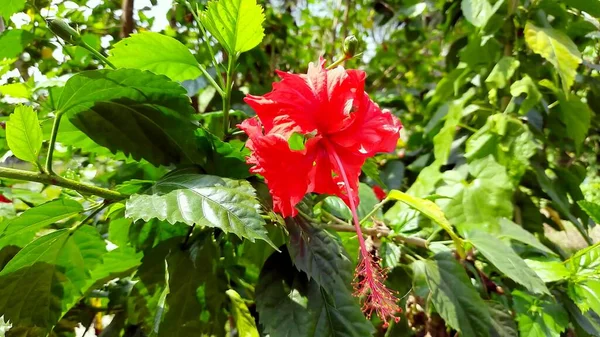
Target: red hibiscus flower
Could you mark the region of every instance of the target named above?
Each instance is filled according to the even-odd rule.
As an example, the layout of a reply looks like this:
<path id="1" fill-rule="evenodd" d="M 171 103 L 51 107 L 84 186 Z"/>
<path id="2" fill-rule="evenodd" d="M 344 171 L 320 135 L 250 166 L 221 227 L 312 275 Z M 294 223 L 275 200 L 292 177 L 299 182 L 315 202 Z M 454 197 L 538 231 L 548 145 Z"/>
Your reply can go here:
<path id="1" fill-rule="evenodd" d="M 331 70 L 326 69 L 322 58 L 318 64 L 310 63 L 307 75 L 278 72 L 281 81 L 273 84 L 273 90 L 263 96 L 246 95 L 245 102 L 255 110 L 258 117 L 246 120 L 238 126 L 250 136 L 246 145 L 253 153 L 246 161 L 252 165 L 251 172 L 261 174 L 268 186 L 272 196 L 274 210 L 284 216 L 294 216 L 298 213 L 295 207 L 307 193 L 313 192 L 340 196 L 351 209 L 360 245 L 361 261 L 358 267 L 355 285 L 356 294 L 366 299 L 363 308 L 368 315 L 375 310 L 384 322 L 399 311 L 394 294 L 383 285 L 385 276 L 379 265 L 367 250 L 356 213 L 358 201 L 358 180 L 364 160 L 379 152 L 394 151 L 402 125 L 399 120 L 388 111 L 382 111 L 364 91 L 365 73 L 358 70 L 346 70 L 340 66 Z M 288 141 L 295 133 L 304 137 L 304 147 L 299 150 L 291 150 Z"/>

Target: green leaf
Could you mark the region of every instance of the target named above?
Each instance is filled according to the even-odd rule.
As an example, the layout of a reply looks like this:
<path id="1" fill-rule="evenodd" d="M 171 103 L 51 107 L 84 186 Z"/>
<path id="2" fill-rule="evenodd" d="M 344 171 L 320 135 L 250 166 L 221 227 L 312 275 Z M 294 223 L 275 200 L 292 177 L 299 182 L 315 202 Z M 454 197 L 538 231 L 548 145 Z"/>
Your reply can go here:
<path id="1" fill-rule="evenodd" d="M 0 12 L 6 23 L 10 22 L 10 19 L 11 15 L 20 11 L 23 10 L 26 1 L 24 0 L 3 0 L 0 4 Z"/>
<path id="2" fill-rule="evenodd" d="M 588 336 L 582 332 L 584 332 L 592 336 L 596 336 L 600 334 L 600 317 L 593 311 L 588 311 L 587 313 L 583 314 L 573 301 L 562 292 L 557 294 L 558 295 L 558 299 L 568 312 L 572 322 L 575 327 L 580 329 L 580 331 L 577 331 L 577 336 Z"/>
<path id="3" fill-rule="evenodd" d="M 582 57 L 577 47 L 569 37 L 561 31 L 550 28 L 540 28 L 528 21 L 524 29 L 525 41 L 531 50 L 540 55 L 553 64 L 560 76 L 562 81 L 564 91 L 568 92 L 574 82 L 578 65 L 582 62 Z"/>
<path id="4" fill-rule="evenodd" d="M 313 279 L 324 289 L 331 294 L 338 290 L 344 288 L 351 292 L 351 286 L 353 270 L 353 265 L 347 254 L 343 248 L 327 231 L 313 226 L 301 218 L 286 218 L 286 226 L 290 234 L 290 238 L 288 246 L 289 254 L 298 270 L 305 272 L 309 279 Z"/>
<path id="5" fill-rule="evenodd" d="M 365 175 L 371 179 L 382 188 L 387 189 L 386 185 L 381 178 L 378 165 L 376 161 L 372 158 L 367 158 L 367 159 L 361 168 L 361 170 Z"/>
<path id="6" fill-rule="evenodd" d="M 109 61 L 119 68 L 131 68 L 150 71 L 156 74 L 164 75 L 175 81 L 182 81 L 196 78 L 202 75 L 196 60 L 188 48 L 174 38 L 162 34 L 151 32 L 144 32 L 135 34 L 116 43 L 110 51 Z"/>
<path id="7" fill-rule="evenodd" d="M 38 238 L 20 251 L 6 266 L 0 273 L 0 312 L 15 325 L 43 328 L 47 331 L 57 323 L 61 316 L 69 310 L 76 303 L 86 290 L 86 286 L 91 278 L 90 271 L 102 261 L 102 256 L 106 251 L 105 244 L 95 228 L 87 226 L 73 232 L 67 229 L 59 230 Z"/>
<path id="8" fill-rule="evenodd" d="M 11 30 L 7 30 L 0 34 L 0 59 L 9 59 L 14 58 L 20 55 L 28 44 L 32 41 L 34 36 L 31 32 L 19 29 L 13 29 Z"/>
<path id="9" fill-rule="evenodd" d="M 387 199 L 400 201 L 415 209 L 423 214 L 439 225 L 443 229 L 450 234 L 454 232 L 451 225 L 444 214 L 440 207 L 430 200 L 414 197 L 397 190 L 393 190 L 389 192 Z"/>
<path id="10" fill-rule="evenodd" d="M 490 313 L 492 326 L 491 331 L 491 337 L 518 337 L 518 333 L 516 324 L 510 312 L 500 304 L 495 302 L 487 302 L 488 306 L 487 307 Z"/>
<path id="11" fill-rule="evenodd" d="M 504 88 L 508 85 L 511 78 L 520 65 L 520 62 L 514 58 L 509 56 L 503 56 L 494 67 L 491 72 L 488 76 L 485 81 L 489 88 Z"/>
<path id="12" fill-rule="evenodd" d="M 582 11 L 584 11 L 591 15 L 597 17 L 595 18 L 600 18 L 600 0 L 562 0 L 568 6 L 573 7 Z"/>
<path id="13" fill-rule="evenodd" d="M 512 292 L 514 303 L 514 308 L 517 314 L 516 318 L 519 328 L 520 336 L 533 337 L 560 337 L 561 333 L 567 328 L 569 322 L 567 314 L 562 305 L 547 297 L 540 298 L 539 296 L 534 296 L 519 290 L 515 290 Z"/>
<path id="14" fill-rule="evenodd" d="M 67 218 L 82 212 L 83 208 L 80 203 L 69 199 L 59 199 L 28 209 L 17 217 L 0 224 L 0 248 L 11 245 L 22 247 L 30 242 L 38 231 L 56 222 Z"/>
<path id="15" fill-rule="evenodd" d="M 524 124 L 518 119 L 502 114 L 495 114 L 488 117 L 486 124 L 476 132 L 467 140 L 465 156 L 469 162 L 489 156 L 493 155 L 496 162 L 506 167 L 508 174 L 516 185 L 529 167 L 529 160 L 535 153 L 539 145 L 535 142 L 532 134 Z"/>
<path id="16" fill-rule="evenodd" d="M 495 12 L 497 10 L 496 6 L 492 7 L 488 0 L 462 0 L 461 4 L 461 8 L 466 19 L 476 27 L 484 27 Z"/>
<path id="17" fill-rule="evenodd" d="M 29 87 L 24 83 L 10 83 L 12 84 L 7 84 L 0 86 L 0 94 L 13 97 L 14 98 L 23 98 L 27 99 L 31 98 L 31 91 Z"/>
<path id="18" fill-rule="evenodd" d="M 142 252 L 136 252 L 134 249 L 127 246 L 121 246 L 105 254 L 103 258 L 103 263 L 97 265 L 91 272 L 91 280 L 96 284 L 100 283 L 99 286 L 113 279 L 130 275 L 141 264 L 141 260 L 143 256 Z"/>
<path id="19" fill-rule="evenodd" d="M 238 333 L 239 337 L 259 337 L 255 321 L 244 301 L 236 291 L 232 289 L 228 289 L 226 293 L 231 301 L 231 310 L 232 314 Z"/>
<path id="20" fill-rule="evenodd" d="M 522 94 L 526 94 L 526 97 L 521 104 L 519 110 L 519 114 L 526 115 L 537 103 L 541 101 L 542 95 L 539 91 L 536 85 L 531 78 L 527 74 L 520 80 L 516 81 L 512 84 L 510 88 L 510 92 L 513 97 L 518 97 Z"/>
<path id="21" fill-rule="evenodd" d="M 109 149 L 96 143 L 89 137 L 85 133 L 80 130 L 67 119 L 61 119 L 59 127 L 56 141 L 65 146 L 71 146 L 75 148 L 80 149 L 86 153 L 92 153 L 101 156 L 114 156 Z M 49 139 L 54 119 L 48 119 L 41 123 L 44 139 Z"/>
<path id="22" fill-rule="evenodd" d="M 596 224 L 600 224 L 600 205 L 595 203 L 590 202 L 585 200 L 581 200 L 577 202 L 580 207 L 585 211 Z"/>
<path id="23" fill-rule="evenodd" d="M 209 280 L 215 278 L 219 253 L 215 244 L 210 236 L 196 240 L 192 246 L 185 250 L 175 249 L 167 256 L 167 261 L 169 276 L 169 292 L 166 298 L 166 304 L 168 308 L 159 329 L 158 337 L 186 337 L 195 335 L 204 330 L 201 314 L 207 307 L 205 296 L 220 296 L 220 303 L 224 298 L 225 294 L 211 294 L 212 289 L 207 289 Z M 211 324 L 218 325 L 214 317 L 211 317 Z M 214 310 L 211 315 L 217 315 Z M 211 285 L 215 284 L 214 280 Z"/>
<path id="24" fill-rule="evenodd" d="M 357 337 L 372 336 L 374 331 L 373 327 L 370 322 L 366 320 L 357 301 L 345 287 L 340 287 L 330 293 L 321 288 L 315 280 L 308 280 L 305 274 L 295 269 L 285 248 L 280 253 L 274 252 L 265 263 L 261 272 L 256 289 L 256 303 L 260 321 L 264 331 L 272 336 L 290 336 Z"/>
<path id="25" fill-rule="evenodd" d="M 600 273 L 600 244 L 596 244 L 585 248 L 577 252 L 570 257 L 565 263 L 571 272 L 576 275 L 580 278 L 588 278 L 598 276 Z"/>
<path id="26" fill-rule="evenodd" d="M 20 105 L 15 108 L 14 112 L 10 115 L 9 120 L 6 125 L 6 138 L 9 146 L 15 156 L 22 160 L 33 163 L 37 163 L 39 154 L 42 146 L 42 134 L 40 125 L 38 119 L 37 113 L 30 107 Z"/>
<path id="27" fill-rule="evenodd" d="M 240 237 L 246 238 L 253 242 L 256 238 L 271 243 L 264 227 L 265 223 L 260 214 L 260 205 L 255 196 L 255 189 L 245 180 L 234 180 L 207 175 L 193 174 L 180 174 L 169 176 L 160 180 L 144 194 L 134 195 L 129 198 L 126 205 L 126 216 L 134 220 L 142 219 L 148 221 L 154 218 L 167 221 L 172 224 L 180 222 L 190 225 L 196 225 L 218 228 L 227 233 L 233 233 Z"/>
<path id="28" fill-rule="evenodd" d="M 592 113 L 589 108 L 588 105 L 577 98 L 574 97 L 569 99 L 560 99 L 558 108 L 559 112 L 559 117 L 566 127 L 567 135 L 570 139 L 573 139 L 578 153 L 581 153 L 581 147 L 586 137 L 591 124 L 591 117 Z"/>
<path id="29" fill-rule="evenodd" d="M 194 112 L 184 89 L 177 83 L 170 81 L 164 76 L 134 69 L 88 71 L 79 73 L 68 80 L 57 105 L 57 111 L 66 115 L 73 124 L 87 135 L 96 143 L 106 147 L 113 152 L 121 151 L 137 160 L 144 159 L 155 165 L 177 163 L 203 163 L 205 159 L 198 146 L 195 132 L 196 128 L 191 121 L 191 117 Z"/>
<path id="30" fill-rule="evenodd" d="M 581 311 L 584 314 L 591 309 L 595 312 L 600 312 L 600 280 L 596 279 L 587 279 L 579 281 L 569 282 L 567 292 L 569 296 L 575 303 Z"/>
<path id="31" fill-rule="evenodd" d="M 529 259 L 525 259 L 525 261 L 530 268 L 546 283 L 560 281 L 569 278 L 570 274 L 569 270 L 566 268 L 564 262 L 556 258 L 531 258 Z"/>
<path id="32" fill-rule="evenodd" d="M 450 253 L 439 253 L 434 256 L 432 260 L 417 261 L 412 264 L 415 274 L 425 275 L 425 280 L 430 290 L 430 298 L 436 310 L 449 326 L 461 332 L 461 335 L 477 337 L 482 336 L 490 336 L 491 321 L 490 314 L 487 310 L 481 310 L 487 306 L 472 285 L 464 269 Z"/>
<path id="33" fill-rule="evenodd" d="M 200 14 L 200 19 L 205 28 L 214 36 L 230 55 L 236 55 L 250 50 L 257 46 L 262 40 L 264 36 L 264 31 L 262 24 L 265 19 L 262 6 L 256 4 L 256 0 L 214 0 L 208 2 L 206 10 Z"/>
<path id="34" fill-rule="evenodd" d="M 370 213 L 379 202 L 371 187 L 364 183 L 359 183 L 359 197 L 360 201 L 356 211 L 359 218 L 363 218 Z M 346 220 L 352 219 L 352 215 L 349 207 L 344 203 L 342 199 L 336 196 L 329 196 L 324 199 L 322 206 L 324 210 L 341 219 Z M 383 215 L 380 209 L 372 215 L 376 218 L 381 219 Z"/>
<path id="35" fill-rule="evenodd" d="M 500 226 L 500 230 L 498 234 L 502 237 L 511 239 L 517 241 L 521 242 L 537 249 L 551 255 L 556 255 L 555 253 L 544 245 L 530 232 L 526 230 L 522 227 L 507 219 L 504 218 L 499 221 Z"/>
<path id="36" fill-rule="evenodd" d="M 492 155 L 469 163 L 468 168 L 470 175 L 475 178 L 469 181 L 457 171 L 448 171 L 443 175 L 447 185 L 438 188 L 437 194 L 448 197 L 436 200 L 444 212 L 450 223 L 456 225 L 459 230 L 465 232 L 472 228 L 479 228 L 496 224 L 500 218 L 512 218 L 513 206 L 512 201 L 513 187 L 504 167 L 495 162 Z"/>
<path id="37" fill-rule="evenodd" d="M 305 149 L 305 140 L 304 135 L 301 134 L 297 132 L 295 132 L 289 137 L 288 142 L 289 147 L 291 150 L 300 151 Z"/>
<path id="38" fill-rule="evenodd" d="M 540 294 L 551 294 L 544 283 L 533 270 L 529 268 L 525 261 L 518 256 L 510 247 L 506 246 L 503 242 L 491 235 L 480 231 L 471 231 L 469 235 L 468 239 L 479 252 L 502 273 L 516 282 L 522 285 L 532 292 Z"/>

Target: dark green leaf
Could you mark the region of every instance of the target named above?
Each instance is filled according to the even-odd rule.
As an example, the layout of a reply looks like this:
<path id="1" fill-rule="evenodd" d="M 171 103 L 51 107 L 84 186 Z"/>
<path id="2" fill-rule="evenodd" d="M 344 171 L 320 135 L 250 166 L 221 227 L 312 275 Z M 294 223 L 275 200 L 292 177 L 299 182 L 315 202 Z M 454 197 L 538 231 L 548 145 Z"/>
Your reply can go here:
<path id="1" fill-rule="evenodd" d="M 432 260 L 420 261 L 413 263 L 414 272 L 426 276 L 425 280 L 430 289 L 430 298 L 436 310 L 449 326 L 459 331 L 465 336 L 490 336 L 491 321 L 490 314 L 487 310 L 481 310 L 487 306 L 472 285 L 464 269 L 454 258 L 450 253 L 440 253 L 434 256 Z"/>
<path id="2" fill-rule="evenodd" d="M 345 287 L 336 288 L 333 293 L 328 293 L 313 280 L 308 280 L 305 274 L 296 270 L 293 266 L 286 249 L 282 249 L 282 253 L 274 252 L 266 262 L 261 273 L 256 290 L 256 298 L 260 321 L 266 332 L 273 336 L 288 336 L 307 337 L 311 336 L 336 337 L 364 337 L 373 335 L 373 326 L 364 318 L 357 301 Z"/>
<path id="3" fill-rule="evenodd" d="M 572 98 L 568 99 L 561 99 L 558 109 L 559 111 L 559 116 L 561 120 L 566 126 L 567 136 L 575 142 L 575 146 L 578 152 L 581 152 L 581 147 L 586 137 L 591 124 L 591 117 L 592 113 L 587 104 L 581 101 L 577 98 Z"/>
<path id="4" fill-rule="evenodd" d="M 48 330 L 57 323 L 61 316 L 69 310 L 85 292 L 91 278 L 90 271 L 102 261 L 102 256 L 106 252 L 105 243 L 95 229 L 91 227 L 83 227 L 74 232 L 67 229 L 59 230 L 41 237 L 23 248 L 6 266 L 0 273 L 0 312 L 14 324 L 29 327 L 36 327 Z"/>
<path id="5" fill-rule="evenodd" d="M 134 220 L 142 219 L 148 221 L 154 218 L 167 221 L 172 224 L 179 222 L 189 224 L 219 228 L 227 233 L 233 233 L 239 236 L 250 240 L 261 239 L 270 243 L 260 212 L 260 205 L 256 199 L 254 189 L 247 181 L 226 179 L 214 176 L 194 174 L 180 174 L 169 176 L 159 181 L 144 194 L 130 196 L 126 206 L 126 216 Z"/>
<path id="6" fill-rule="evenodd" d="M 505 275 L 525 287 L 532 292 L 540 294 L 549 294 L 549 290 L 535 272 L 529 268 L 527 264 L 509 247 L 505 245 L 502 241 L 491 235 L 481 231 L 472 231 L 469 235 L 469 240 L 482 255 Z"/>
<path id="7" fill-rule="evenodd" d="M 350 291 L 351 287 L 353 267 L 352 263 L 343 248 L 328 232 L 313 226 L 308 223 L 301 218 L 287 218 L 285 223 L 290 234 L 290 241 L 288 247 L 290 255 L 296 267 L 300 270 L 306 273 L 309 279 L 313 279 L 323 288 L 329 293 L 333 293 L 339 289 L 344 288 Z"/>
<path id="8" fill-rule="evenodd" d="M 143 158 L 156 165 L 187 162 L 192 163 L 203 163 L 205 159 L 198 146 L 195 132 L 196 128 L 191 121 L 193 110 L 186 95 L 186 91 L 179 84 L 169 81 L 166 77 L 149 72 L 131 69 L 103 70 L 82 72 L 74 76 L 67 82 L 57 105 L 58 113 L 64 113 L 72 123 L 98 144 L 107 147 L 113 152 L 120 151 L 138 160 Z"/>
<path id="9" fill-rule="evenodd" d="M 515 323 L 514 319 L 509 311 L 500 304 L 495 302 L 487 302 L 488 306 L 487 307 L 490 313 L 491 317 L 492 326 L 491 333 L 491 337 L 518 337 L 517 327 Z"/>
<path id="10" fill-rule="evenodd" d="M 551 250 L 542 244 L 534 235 L 526 230 L 522 227 L 507 219 L 504 218 L 499 221 L 500 226 L 500 230 L 498 234 L 502 237 L 521 242 L 531 246 L 551 255 L 555 255 L 555 253 Z"/>

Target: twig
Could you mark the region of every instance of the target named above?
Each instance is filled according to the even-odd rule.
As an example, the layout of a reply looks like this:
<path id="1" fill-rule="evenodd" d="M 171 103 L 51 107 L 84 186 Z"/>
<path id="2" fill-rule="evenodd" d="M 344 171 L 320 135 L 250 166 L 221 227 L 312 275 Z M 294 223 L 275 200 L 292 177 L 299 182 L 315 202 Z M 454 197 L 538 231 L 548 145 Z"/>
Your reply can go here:
<path id="1" fill-rule="evenodd" d="M 390 239 L 411 245 L 428 249 L 428 242 L 424 239 L 413 237 L 406 237 L 396 233 L 392 233 L 392 231 L 387 228 L 380 228 L 373 227 L 369 228 L 362 228 L 362 229 L 364 235 L 380 237 L 389 237 Z M 355 232 L 354 226 L 349 225 L 331 224 L 326 226 L 326 228 L 340 232 Z"/>

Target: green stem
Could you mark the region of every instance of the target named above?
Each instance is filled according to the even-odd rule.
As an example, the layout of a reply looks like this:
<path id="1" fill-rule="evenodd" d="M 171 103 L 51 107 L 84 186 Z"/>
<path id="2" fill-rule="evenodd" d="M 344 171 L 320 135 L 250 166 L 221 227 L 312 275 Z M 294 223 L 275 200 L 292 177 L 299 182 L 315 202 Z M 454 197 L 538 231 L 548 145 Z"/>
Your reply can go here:
<path id="1" fill-rule="evenodd" d="M 210 44 L 210 40 L 208 35 L 198 15 L 198 7 L 195 11 L 191 6 L 191 4 L 187 1 L 182 1 L 186 7 L 192 14 L 203 36 L 203 40 L 205 43 L 211 57 L 211 61 L 216 70 L 218 79 L 220 84 L 219 88 L 224 85 L 222 76 L 220 74 L 219 67 L 217 62 L 211 45 Z M 222 93 L 222 89 L 219 91 Z"/>
<path id="2" fill-rule="evenodd" d="M 348 59 L 349 58 L 345 55 L 344 55 L 330 65 L 326 67 L 327 70 L 331 70 L 340 65 Z"/>
<path id="3" fill-rule="evenodd" d="M 117 69 L 107 58 L 98 51 L 83 41 L 81 41 L 78 45 L 89 51 L 91 53 L 100 61 L 104 64 L 112 68 L 113 69 Z"/>
<path id="4" fill-rule="evenodd" d="M 201 71 L 208 81 L 216 90 L 218 94 L 222 97 L 226 94 L 224 92 L 221 88 L 215 81 L 212 77 L 207 71 L 203 65 L 199 64 L 198 65 L 198 66 Z"/>
<path id="5" fill-rule="evenodd" d="M 383 207 L 383 205 L 389 200 L 386 198 L 374 206 L 374 208 L 365 216 L 363 218 L 359 223 L 362 225 L 364 223 L 371 217 L 381 208 Z"/>
<path id="6" fill-rule="evenodd" d="M 62 113 L 58 112 L 55 117 L 52 128 L 51 133 L 48 149 L 47 158 L 46 157 L 45 167 L 46 173 L 51 175 L 54 174 L 52 167 L 53 153 L 55 148 L 55 144 L 62 115 Z"/>
<path id="7" fill-rule="evenodd" d="M 101 205 L 80 222 L 77 224 L 71 227 L 69 231 L 74 232 L 80 228 L 87 222 L 92 219 L 106 207 L 108 206 L 108 203 L 105 203 Z"/>
<path id="8" fill-rule="evenodd" d="M 227 72 L 226 76 L 227 76 L 225 91 L 222 102 L 223 108 L 223 132 L 224 130 L 223 138 L 227 137 L 229 130 L 229 115 L 231 99 L 232 84 L 233 78 L 233 72 L 235 65 L 236 61 L 236 57 L 233 55 L 229 55 Z"/>
<path id="9" fill-rule="evenodd" d="M 118 200 L 126 198 L 128 195 L 115 191 L 83 183 L 68 179 L 52 174 L 35 172 L 2 167 L 0 167 L 0 178 L 4 178 L 28 181 L 58 186 L 74 190 L 84 194 L 91 194 L 109 200 Z"/>

